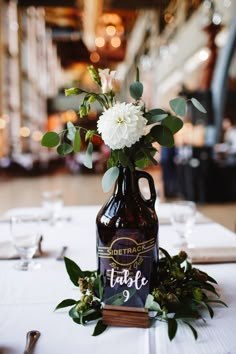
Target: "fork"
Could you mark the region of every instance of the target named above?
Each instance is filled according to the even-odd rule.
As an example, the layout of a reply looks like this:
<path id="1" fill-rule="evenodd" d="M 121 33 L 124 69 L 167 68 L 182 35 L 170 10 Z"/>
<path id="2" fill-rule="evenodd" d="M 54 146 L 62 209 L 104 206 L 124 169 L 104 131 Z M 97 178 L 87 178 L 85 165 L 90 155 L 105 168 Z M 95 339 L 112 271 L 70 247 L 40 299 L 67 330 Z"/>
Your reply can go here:
<path id="1" fill-rule="evenodd" d="M 60 261 L 65 259 L 64 258 L 66 252 L 68 248 L 67 246 L 63 246 L 59 255 L 57 256 L 56 260 Z"/>

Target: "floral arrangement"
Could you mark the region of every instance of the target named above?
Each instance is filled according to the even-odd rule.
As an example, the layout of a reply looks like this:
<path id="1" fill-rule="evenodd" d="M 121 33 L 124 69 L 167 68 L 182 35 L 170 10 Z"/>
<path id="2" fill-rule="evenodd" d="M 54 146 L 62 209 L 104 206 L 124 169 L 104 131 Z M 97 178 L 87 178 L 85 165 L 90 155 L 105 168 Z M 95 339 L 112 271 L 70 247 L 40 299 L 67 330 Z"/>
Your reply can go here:
<path id="1" fill-rule="evenodd" d="M 206 321 L 203 317 L 203 310 L 207 310 L 211 318 L 215 315 L 211 305 L 214 303 L 227 306 L 219 297 L 213 284 L 217 284 L 215 280 L 206 273 L 194 267 L 187 259 L 187 255 L 183 250 L 177 255 L 171 257 L 165 249 L 159 248 L 163 256 L 159 262 L 159 274 L 158 285 L 147 297 L 145 306 L 148 310 L 150 315 L 150 323 L 161 321 L 167 322 L 168 334 L 170 341 L 175 337 L 178 328 L 178 324 L 182 323 L 188 326 L 196 340 L 199 335 L 191 322 L 198 320 Z M 80 291 L 81 295 L 80 300 L 66 299 L 57 305 L 56 310 L 68 307 L 70 306 L 69 315 L 76 324 L 85 325 L 90 322 L 97 322 L 92 336 L 97 336 L 106 330 L 107 326 L 102 322 L 103 300 L 103 288 L 100 274 L 96 271 L 82 271 L 78 265 L 70 259 L 65 257 L 65 263 L 67 271 L 72 282 Z M 106 304 L 115 305 L 120 306 L 124 304 L 124 296 L 122 294 L 117 294 L 106 300 Z"/>
<path id="2" fill-rule="evenodd" d="M 159 108 L 149 110 L 146 106 L 142 99 L 143 91 L 143 86 L 139 79 L 139 70 L 136 71 L 136 80 L 130 86 L 130 95 L 133 100 L 131 103 L 122 102 L 118 102 L 116 95 L 118 93 L 120 84 L 116 78 L 116 72 L 108 69 L 100 69 L 96 70 L 92 65 L 87 68 L 93 80 L 98 85 L 98 92 L 88 92 L 80 88 L 70 88 L 65 90 L 66 96 L 73 95 L 83 95 L 83 99 L 79 109 L 79 116 L 82 118 L 90 113 L 91 104 L 96 101 L 101 105 L 102 112 L 97 122 L 97 130 L 87 130 L 80 126 L 76 126 L 72 123 L 68 121 L 66 129 L 59 133 L 55 132 L 47 132 L 43 137 L 41 143 L 44 146 L 50 148 L 57 147 L 58 154 L 63 155 L 69 154 L 73 151 L 77 153 L 81 148 L 81 135 L 84 134 L 85 140 L 88 143 L 85 155 L 84 165 L 88 168 L 92 168 L 92 163 L 93 143 L 96 137 L 100 137 L 110 149 L 110 156 L 107 162 L 108 169 L 103 177 L 102 184 L 104 191 L 108 191 L 111 187 L 117 178 L 119 173 L 118 165 L 120 164 L 133 170 L 137 167 L 140 168 L 146 168 L 151 162 L 155 165 L 158 163 L 155 157 L 157 150 L 154 143 L 169 147 L 174 146 L 174 140 L 173 135 L 181 129 L 183 125 L 181 117 L 185 116 L 187 107 L 186 100 L 180 97 L 172 99 L 169 103 L 170 104 L 171 114 Z M 206 113 L 205 108 L 194 98 L 189 99 L 195 107 L 201 112 Z"/>

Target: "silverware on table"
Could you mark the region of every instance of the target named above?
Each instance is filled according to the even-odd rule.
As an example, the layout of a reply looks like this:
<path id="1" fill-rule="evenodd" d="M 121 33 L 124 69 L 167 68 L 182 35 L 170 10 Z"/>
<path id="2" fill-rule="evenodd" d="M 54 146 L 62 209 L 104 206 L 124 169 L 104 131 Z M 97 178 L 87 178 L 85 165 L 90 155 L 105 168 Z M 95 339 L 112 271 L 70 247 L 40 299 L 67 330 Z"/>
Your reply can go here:
<path id="1" fill-rule="evenodd" d="M 60 261 L 65 259 L 64 258 L 66 252 L 68 248 L 67 246 L 63 246 L 59 255 L 57 256 L 56 260 Z"/>
<path id="2" fill-rule="evenodd" d="M 32 330 L 28 332 L 27 331 L 26 342 L 25 348 L 23 354 L 32 354 L 37 341 L 40 336 L 40 332 L 36 330 Z"/>
<path id="3" fill-rule="evenodd" d="M 42 256 L 44 252 L 43 253 L 42 246 L 43 236 L 41 235 L 38 242 L 38 253 L 41 257 Z"/>

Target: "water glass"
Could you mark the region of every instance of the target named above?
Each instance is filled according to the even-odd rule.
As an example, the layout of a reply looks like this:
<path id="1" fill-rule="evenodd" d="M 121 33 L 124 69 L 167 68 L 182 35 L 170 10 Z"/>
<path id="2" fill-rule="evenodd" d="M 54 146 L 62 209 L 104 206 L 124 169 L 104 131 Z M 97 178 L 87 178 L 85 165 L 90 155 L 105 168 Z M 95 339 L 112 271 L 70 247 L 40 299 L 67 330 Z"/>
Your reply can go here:
<path id="1" fill-rule="evenodd" d="M 38 248 L 40 236 L 40 220 L 38 216 L 32 215 L 17 215 L 11 217 L 11 234 L 14 245 L 19 254 L 21 261 L 15 264 L 14 267 L 18 270 L 28 271 L 29 270 L 34 270 L 40 268 L 40 264 L 33 261 L 32 259 L 35 253 Z"/>
<path id="2" fill-rule="evenodd" d="M 47 217 L 50 225 L 55 225 L 58 219 L 60 218 L 63 205 L 63 196 L 61 191 L 57 190 L 52 190 L 54 191 L 44 191 L 42 194 L 42 206 Z"/>
<path id="3" fill-rule="evenodd" d="M 189 246 L 189 238 L 192 233 L 193 227 L 195 222 L 196 212 L 196 205 L 194 202 L 188 201 L 176 201 L 178 202 L 173 202 L 171 205 L 171 211 L 170 216 L 171 222 L 180 239 L 180 244 L 177 246 L 184 247 Z"/>

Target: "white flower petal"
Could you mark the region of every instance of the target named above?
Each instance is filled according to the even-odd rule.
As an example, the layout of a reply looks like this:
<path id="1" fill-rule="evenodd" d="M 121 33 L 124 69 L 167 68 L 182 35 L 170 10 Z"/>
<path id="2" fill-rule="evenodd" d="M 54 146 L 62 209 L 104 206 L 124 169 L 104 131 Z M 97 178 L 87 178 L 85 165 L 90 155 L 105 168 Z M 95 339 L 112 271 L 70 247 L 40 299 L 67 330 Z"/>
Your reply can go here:
<path id="1" fill-rule="evenodd" d="M 107 145 L 113 150 L 131 146 L 141 138 L 145 133 L 145 129 L 147 122 L 141 111 L 141 107 L 130 104 L 122 103 L 118 103 L 109 109 L 103 112 L 99 119 L 97 124 L 98 130 L 102 137 L 106 145 Z"/>

